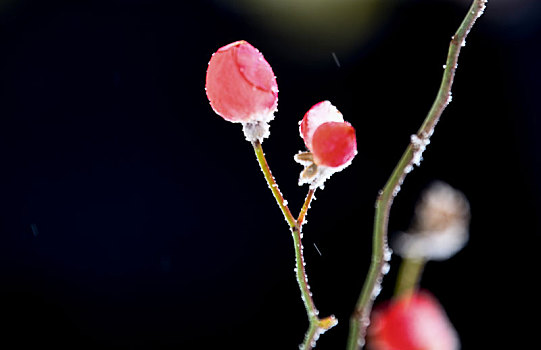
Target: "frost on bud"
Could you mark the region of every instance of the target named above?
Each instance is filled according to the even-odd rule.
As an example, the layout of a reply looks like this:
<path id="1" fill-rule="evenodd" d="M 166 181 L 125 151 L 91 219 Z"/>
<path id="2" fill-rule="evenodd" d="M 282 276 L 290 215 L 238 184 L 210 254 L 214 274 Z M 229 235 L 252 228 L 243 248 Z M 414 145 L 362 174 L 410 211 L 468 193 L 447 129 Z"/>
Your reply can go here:
<path id="1" fill-rule="evenodd" d="M 424 290 L 411 295 L 401 297 L 382 305 L 373 311 L 371 325 L 368 329 L 368 344 L 370 350 L 420 350 L 459 350 L 460 344 L 457 333 L 447 316 L 443 308 L 434 296 Z"/>
<path id="2" fill-rule="evenodd" d="M 314 105 L 304 116 L 300 124 L 299 130 L 308 150 L 312 150 L 312 138 L 317 128 L 323 124 L 329 122 L 344 122 L 342 114 L 328 101 L 323 101 Z"/>
<path id="3" fill-rule="evenodd" d="M 357 152 L 355 129 L 349 123 L 345 122 L 341 113 L 328 101 L 322 101 L 313 106 L 304 116 L 300 124 L 299 131 L 309 152 L 301 152 L 295 156 L 295 160 L 306 167 L 301 174 L 299 184 L 309 183 L 311 188 L 322 187 L 325 180 L 329 178 L 332 174 L 341 170 L 349 165 Z"/>
<path id="4" fill-rule="evenodd" d="M 401 233 L 396 240 L 395 249 L 401 256 L 408 258 L 419 258 L 433 260 L 446 260 L 462 249 L 468 241 L 470 214 L 469 204 L 463 193 L 442 182 L 435 182 L 424 192 L 421 199 L 416 206 L 413 224 L 408 233 Z"/>
<path id="5" fill-rule="evenodd" d="M 271 67 L 258 50 L 247 42 L 241 40 L 222 47 L 217 52 L 213 54 L 209 62 L 206 77 L 206 94 L 214 111 L 226 120 L 243 124 L 246 136 L 250 141 L 259 140 L 268 136 L 268 122 L 273 119 L 274 113 L 277 109 L 278 91 L 276 79 Z"/>

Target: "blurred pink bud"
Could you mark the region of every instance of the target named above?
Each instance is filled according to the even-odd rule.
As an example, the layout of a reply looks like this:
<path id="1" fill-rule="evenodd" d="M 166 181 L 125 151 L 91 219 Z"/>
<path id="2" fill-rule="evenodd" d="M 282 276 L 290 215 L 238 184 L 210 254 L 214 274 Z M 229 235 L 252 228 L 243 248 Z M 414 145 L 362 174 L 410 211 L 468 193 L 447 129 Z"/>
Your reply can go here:
<path id="1" fill-rule="evenodd" d="M 277 110 L 278 90 L 276 79 L 271 67 L 260 52 L 246 41 L 241 40 L 222 47 L 217 52 L 213 54 L 209 62 L 206 78 L 206 94 L 214 111 L 223 118 L 231 122 L 250 123 L 269 122 L 273 117 L 273 113 Z"/>
<path id="2" fill-rule="evenodd" d="M 373 312 L 371 325 L 368 329 L 368 344 L 370 350 L 457 350 L 461 346 L 457 335 L 444 310 L 435 297 L 424 290 L 410 295 L 406 295 L 382 305 Z"/>

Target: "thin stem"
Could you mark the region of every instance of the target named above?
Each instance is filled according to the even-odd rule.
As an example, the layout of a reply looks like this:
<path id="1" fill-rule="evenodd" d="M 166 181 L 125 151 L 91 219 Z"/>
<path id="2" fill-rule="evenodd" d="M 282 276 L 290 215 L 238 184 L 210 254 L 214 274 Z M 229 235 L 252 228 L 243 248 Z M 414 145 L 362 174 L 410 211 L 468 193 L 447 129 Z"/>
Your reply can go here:
<path id="1" fill-rule="evenodd" d="M 419 258 L 403 258 L 400 266 L 395 289 L 394 296 L 396 298 L 410 294 L 412 294 L 417 289 L 426 261 L 425 259 Z"/>
<path id="2" fill-rule="evenodd" d="M 298 284 L 301 292 L 301 297 L 304 303 L 308 317 L 310 322 L 317 321 L 318 310 L 316 308 L 312 297 L 308 283 L 305 267 L 301 234 L 299 228 L 295 228 L 292 232 L 295 250 L 296 266 L 295 270 Z"/>
<path id="3" fill-rule="evenodd" d="M 281 210 L 284 216 L 286 221 L 289 225 L 292 230 L 296 228 L 297 224 L 295 219 L 291 213 L 286 201 L 283 196 L 279 189 L 277 184 L 271 172 L 267 162 L 263 151 L 262 146 L 260 141 L 253 141 L 252 144 L 259 164 L 269 187 L 273 194 L 275 198 L 277 203 Z"/>
<path id="4" fill-rule="evenodd" d="M 386 264 L 390 257 L 391 252 L 387 245 L 387 230 L 390 210 L 394 198 L 398 192 L 406 176 L 412 169 L 413 165 L 419 165 L 423 151 L 427 145 L 437 123 L 443 111 L 450 101 L 451 89 L 461 47 L 465 44 L 465 39 L 476 20 L 484 11 L 487 0 L 474 0 L 467 14 L 450 42 L 444 73 L 436 98 L 422 125 L 416 135 L 412 135 L 410 143 L 398 163 L 377 199 L 374 223 L 372 259 L 367 276 L 355 308 L 350 320 L 350 330 L 347 347 L 348 350 L 355 350 L 364 347 L 366 330 L 369 324 L 371 311 L 373 302 L 380 290 Z"/>
<path id="5" fill-rule="evenodd" d="M 310 322 L 310 325 L 305 337 L 303 344 L 301 345 L 300 350 L 310 350 L 314 348 L 318 337 L 319 337 L 320 333 L 319 334 L 318 322 Z"/>
<path id="6" fill-rule="evenodd" d="M 307 278 L 303 253 L 302 238 L 301 228 L 314 195 L 315 189 L 310 189 L 297 219 L 294 218 L 271 172 L 267 162 L 260 142 L 255 140 L 252 144 L 259 164 L 266 180 L 292 232 L 295 254 L 295 266 L 296 277 L 307 314 L 310 324 L 303 343 L 301 349 L 308 350 L 312 349 L 320 335 L 337 324 L 337 320 L 332 316 L 322 319 L 318 319 L 318 311 L 313 300 Z"/>
<path id="7" fill-rule="evenodd" d="M 310 189 L 307 194 L 305 201 L 302 207 L 297 220 L 298 231 L 293 231 L 295 246 L 297 269 L 297 279 L 302 296 L 309 319 L 310 324 L 303 343 L 300 348 L 304 350 L 309 350 L 314 347 L 319 336 L 329 329 L 335 326 L 338 322 L 333 315 L 323 319 L 319 319 L 317 315 L 319 312 L 316 308 L 312 298 L 305 271 L 302 244 L 302 225 L 306 222 L 305 219 L 307 212 L 314 197 L 315 189 Z"/>
<path id="8" fill-rule="evenodd" d="M 309 189 L 309 190 L 304 203 L 297 219 L 297 223 L 300 228 L 304 223 L 305 219 L 305 218 L 311 202 L 314 197 L 314 194 L 316 189 Z"/>
<path id="9" fill-rule="evenodd" d="M 310 290 L 305 269 L 305 265 L 303 253 L 302 238 L 302 226 L 314 195 L 315 189 L 310 189 L 296 221 L 297 227 L 292 231 L 295 246 L 296 266 L 297 279 L 302 295 L 302 297 L 310 323 L 310 328 L 319 321 L 317 316 L 319 312 L 315 306 Z M 307 335 L 310 333 L 310 329 Z"/>

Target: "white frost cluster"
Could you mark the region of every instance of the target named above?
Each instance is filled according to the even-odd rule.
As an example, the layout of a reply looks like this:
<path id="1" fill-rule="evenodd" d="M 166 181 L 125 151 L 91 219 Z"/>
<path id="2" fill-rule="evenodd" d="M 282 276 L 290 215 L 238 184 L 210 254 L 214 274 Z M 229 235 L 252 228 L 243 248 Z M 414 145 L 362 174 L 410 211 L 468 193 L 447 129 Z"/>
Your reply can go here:
<path id="1" fill-rule="evenodd" d="M 417 135 L 413 134 L 410 138 L 411 142 L 413 146 L 414 153 L 413 156 L 412 163 L 418 166 L 420 166 L 420 164 L 422 160 L 422 155 L 425 150 L 427 145 L 431 143 L 428 137 L 424 138 L 419 138 Z"/>
<path id="2" fill-rule="evenodd" d="M 243 130 L 246 140 L 250 142 L 258 141 L 262 142 L 264 138 L 269 137 L 270 133 L 270 127 L 268 122 L 264 121 L 256 121 L 258 122 L 243 123 Z"/>
<path id="3" fill-rule="evenodd" d="M 323 101 L 318 104 L 310 109 L 307 113 L 309 114 L 309 118 L 306 118 L 307 122 L 306 129 L 306 137 L 303 137 L 301 132 L 301 138 L 305 139 L 306 142 L 307 140 L 310 148 L 313 135 L 318 127 L 323 124 L 329 122 L 344 122 L 343 115 L 339 112 L 337 108 L 328 101 Z M 302 123 L 302 119 L 299 123 Z"/>
<path id="4" fill-rule="evenodd" d="M 300 175 L 298 184 L 301 186 L 304 184 L 309 184 L 310 189 L 315 189 L 319 188 L 323 190 L 325 181 L 329 179 L 333 174 L 341 171 L 350 165 L 353 159 L 353 158 L 344 164 L 338 167 L 329 167 L 320 165 L 316 165 L 312 160 L 305 160 L 298 156 L 306 153 L 301 151 L 294 157 L 296 162 L 304 166 L 305 170 Z M 306 172 L 306 170 L 312 170 L 309 176 Z"/>
<path id="5" fill-rule="evenodd" d="M 272 109 L 267 109 L 262 112 L 251 115 L 250 122 L 244 122 L 240 121 L 243 126 L 243 130 L 245 137 L 247 141 L 252 142 L 256 141 L 263 142 L 263 138 L 268 138 L 270 135 L 270 127 L 269 123 L 273 120 L 275 116 L 274 113 L 277 112 L 277 107 Z"/>

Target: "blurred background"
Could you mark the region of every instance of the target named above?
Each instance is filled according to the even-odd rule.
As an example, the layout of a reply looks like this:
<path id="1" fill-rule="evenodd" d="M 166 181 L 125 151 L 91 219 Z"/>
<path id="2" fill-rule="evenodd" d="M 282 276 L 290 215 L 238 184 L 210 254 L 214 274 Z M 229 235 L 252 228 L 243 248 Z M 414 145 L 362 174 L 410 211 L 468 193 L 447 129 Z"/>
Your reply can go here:
<path id="1" fill-rule="evenodd" d="M 350 167 L 329 180 L 312 205 L 303 234 L 308 277 L 321 315 L 335 314 L 341 323 L 319 339 L 318 349 L 345 348 L 349 318 L 369 267 L 374 199 L 429 109 L 439 85 L 450 39 L 465 14 L 471 1 L 399 0 L 210 0 L 190 1 L 154 0 L 62 1 L 0 0 L 0 319 L 0 348 L 54 347 L 58 349 L 205 349 L 231 347 L 237 349 L 297 349 L 308 324 L 294 275 L 294 252 L 289 230 L 261 174 L 250 145 L 244 141 L 240 125 L 227 123 L 212 112 L 204 92 L 205 70 L 211 54 L 223 45 L 243 38 L 262 51 L 278 78 L 280 108 L 271 124 L 271 137 L 263 143 L 269 164 L 294 213 L 300 209 L 307 189 L 296 186 L 301 167 L 292 158 L 303 147 L 297 124 L 309 107 L 328 98 L 356 128 L 359 152 Z M 541 179 L 541 2 L 533 0 L 491 0 L 468 38 L 460 58 L 451 103 L 442 116 L 420 167 L 410 174 L 394 204 L 390 220 L 390 235 L 408 228 L 419 193 L 431 182 L 439 179 L 464 192 L 471 204 L 470 241 L 464 250 L 445 262 L 428 262 L 421 284 L 440 300 L 461 337 L 462 348 L 529 348 L 537 339 L 540 305 L 535 283 L 539 275 Z M 378 303 L 391 297 L 400 257 L 393 255 L 391 271 L 384 281 Z"/>

